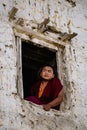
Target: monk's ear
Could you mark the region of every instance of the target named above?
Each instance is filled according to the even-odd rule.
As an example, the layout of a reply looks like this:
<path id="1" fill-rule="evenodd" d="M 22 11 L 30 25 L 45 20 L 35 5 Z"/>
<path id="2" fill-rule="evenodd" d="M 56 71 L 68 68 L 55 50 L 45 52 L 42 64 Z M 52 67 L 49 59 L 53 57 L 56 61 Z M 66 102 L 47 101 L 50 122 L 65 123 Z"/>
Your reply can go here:
<path id="1" fill-rule="evenodd" d="M 52 78 L 56 77 L 55 76 L 55 74 L 53 74 Z"/>

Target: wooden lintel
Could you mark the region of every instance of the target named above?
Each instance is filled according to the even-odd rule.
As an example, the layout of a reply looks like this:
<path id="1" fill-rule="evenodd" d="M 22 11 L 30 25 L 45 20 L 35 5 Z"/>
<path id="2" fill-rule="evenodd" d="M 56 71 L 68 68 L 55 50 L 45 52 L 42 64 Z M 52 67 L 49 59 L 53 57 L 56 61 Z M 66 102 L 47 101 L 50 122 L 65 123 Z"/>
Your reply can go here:
<path id="1" fill-rule="evenodd" d="M 77 33 L 69 34 L 66 33 L 64 36 L 59 37 L 59 39 L 63 41 L 70 40 L 77 35 Z"/>
<path id="2" fill-rule="evenodd" d="M 42 40 L 49 43 L 53 44 L 57 46 L 60 46 L 62 48 L 66 47 L 65 46 L 64 42 L 60 41 L 61 40 L 57 40 L 47 37 L 49 36 L 45 36 L 45 35 L 38 32 L 36 32 L 30 29 L 23 27 L 22 27 L 18 25 L 13 25 L 13 28 L 17 30 L 16 31 L 20 33 L 24 33 L 25 34 L 33 39 L 34 38 L 38 38 L 36 39 Z"/>
<path id="3" fill-rule="evenodd" d="M 19 18 L 16 23 L 18 25 L 23 26 L 24 22 L 23 18 Z"/>
<path id="4" fill-rule="evenodd" d="M 13 7 L 9 13 L 9 20 L 12 21 L 10 20 L 14 19 L 14 17 L 16 13 L 18 10 L 16 7 Z"/>

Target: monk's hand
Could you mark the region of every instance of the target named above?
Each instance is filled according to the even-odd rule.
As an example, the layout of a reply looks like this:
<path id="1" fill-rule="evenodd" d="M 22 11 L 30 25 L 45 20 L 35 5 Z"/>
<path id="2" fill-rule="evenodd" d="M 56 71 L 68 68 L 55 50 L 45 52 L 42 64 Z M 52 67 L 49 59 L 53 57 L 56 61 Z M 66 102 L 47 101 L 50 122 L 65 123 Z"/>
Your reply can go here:
<path id="1" fill-rule="evenodd" d="M 43 108 L 45 111 L 49 111 L 51 107 L 51 105 L 49 104 L 43 104 Z"/>

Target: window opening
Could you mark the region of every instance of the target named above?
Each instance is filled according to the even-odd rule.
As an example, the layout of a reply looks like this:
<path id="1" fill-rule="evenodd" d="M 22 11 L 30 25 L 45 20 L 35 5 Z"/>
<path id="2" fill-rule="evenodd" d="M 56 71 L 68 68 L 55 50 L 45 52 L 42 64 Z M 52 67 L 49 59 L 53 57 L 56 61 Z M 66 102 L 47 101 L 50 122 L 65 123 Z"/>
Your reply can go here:
<path id="1" fill-rule="evenodd" d="M 49 49 L 49 48 L 42 46 L 38 46 L 34 44 L 30 41 L 29 42 L 23 41 L 22 42 L 22 67 L 23 83 L 23 92 L 24 98 L 25 98 L 30 95 L 30 90 L 32 85 L 37 81 L 38 77 L 38 71 L 42 65 L 46 63 L 50 63 L 50 64 L 54 65 L 56 72 L 56 76 L 57 74 L 57 70 L 56 55 L 56 51 L 52 50 Z"/>

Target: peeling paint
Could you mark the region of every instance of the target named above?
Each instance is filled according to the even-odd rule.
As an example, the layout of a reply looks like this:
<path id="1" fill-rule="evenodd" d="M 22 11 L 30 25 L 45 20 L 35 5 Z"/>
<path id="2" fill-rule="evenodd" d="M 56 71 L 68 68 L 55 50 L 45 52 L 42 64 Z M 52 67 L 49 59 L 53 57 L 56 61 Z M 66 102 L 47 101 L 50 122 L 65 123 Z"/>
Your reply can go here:
<path id="1" fill-rule="evenodd" d="M 76 3 L 72 0 L 65 0 L 68 2 L 73 6 L 71 7 L 75 7 L 76 5 Z"/>
<path id="2" fill-rule="evenodd" d="M 5 45 L 5 47 L 13 48 L 13 45 Z"/>

